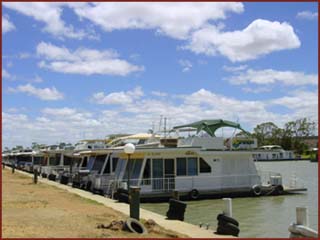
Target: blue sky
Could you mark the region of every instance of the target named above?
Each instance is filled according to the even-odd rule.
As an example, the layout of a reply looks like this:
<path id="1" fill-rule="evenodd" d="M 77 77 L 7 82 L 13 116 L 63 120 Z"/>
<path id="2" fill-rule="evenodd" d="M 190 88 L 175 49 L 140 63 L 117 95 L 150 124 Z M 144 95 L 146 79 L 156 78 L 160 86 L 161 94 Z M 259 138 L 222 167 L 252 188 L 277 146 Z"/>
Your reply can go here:
<path id="1" fill-rule="evenodd" d="M 102 138 L 111 133 L 126 133 L 145 132 L 158 122 L 161 115 L 168 117 L 170 126 L 205 119 L 221 118 L 239 122 L 250 131 L 259 123 L 273 121 L 281 128 L 285 122 L 305 117 L 317 122 L 318 111 L 317 96 L 318 82 L 318 20 L 317 3 L 236 3 L 23 3 L 2 3 L 2 52 L 3 146 L 29 145 L 33 142 L 54 143 L 62 141 L 74 142 L 83 138 Z"/>

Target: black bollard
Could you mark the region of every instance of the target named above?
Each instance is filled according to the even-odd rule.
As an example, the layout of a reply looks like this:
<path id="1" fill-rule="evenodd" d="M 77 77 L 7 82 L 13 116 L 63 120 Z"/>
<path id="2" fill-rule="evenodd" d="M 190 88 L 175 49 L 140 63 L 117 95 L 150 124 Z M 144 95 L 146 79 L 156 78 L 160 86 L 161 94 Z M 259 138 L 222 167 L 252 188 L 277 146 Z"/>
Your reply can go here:
<path id="1" fill-rule="evenodd" d="M 5 164 L 3 162 L 3 169 L 5 169 Z"/>
<path id="2" fill-rule="evenodd" d="M 16 172 L 15 171 L 15 164 L 13 164 L 12 169 L 12 173 Z"/>
<path id="3" fill-rule="evenodd" d="M 34 183 L 37 184 L 38 180 L 38 174 L 37 169 L 34 169 Z"/>
<path id="4" fill-rule="evenodd" d="M 140 188 L 138 187 L 130 187 L 129 197 L 130 211 L 130 218 L 135 218 L 133 219 L 139 220 L 140 214 Z"/>
<path id="5" fill-rule="evenodd" d="M 169 202 L 169 209 L 166 214 L 167 218 L 171 220 L 177 220 L 184 221 L 184 216 L 187 205 L 187 204 L 181 201 L 174 199 L 170 199 Z"/>

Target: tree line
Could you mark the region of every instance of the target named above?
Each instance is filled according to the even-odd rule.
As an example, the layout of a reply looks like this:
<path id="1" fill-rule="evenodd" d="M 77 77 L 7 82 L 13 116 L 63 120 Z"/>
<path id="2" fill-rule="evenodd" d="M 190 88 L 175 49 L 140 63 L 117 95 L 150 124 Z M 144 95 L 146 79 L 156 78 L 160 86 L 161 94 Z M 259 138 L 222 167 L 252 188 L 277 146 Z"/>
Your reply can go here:
<path id="1" fill-rule="evenodd" d="M 290 121 L 285 124 L 283 128 L 278 127 L 275 123 L 271 122 L 262 123 L 256 126 L 253 131 L 252 137 L 256 138 L 259 146 L 266 145 L 278 145 L 282 146 L 286 150 L 293 150 L 298 153 L 301 154 L 308 150 L 308 145 L 303 142 L 303 138 L 315 135 L 316 123 L 312 121 L 310 121 L 306 118 L 302 118 L 294 121 Z"/>

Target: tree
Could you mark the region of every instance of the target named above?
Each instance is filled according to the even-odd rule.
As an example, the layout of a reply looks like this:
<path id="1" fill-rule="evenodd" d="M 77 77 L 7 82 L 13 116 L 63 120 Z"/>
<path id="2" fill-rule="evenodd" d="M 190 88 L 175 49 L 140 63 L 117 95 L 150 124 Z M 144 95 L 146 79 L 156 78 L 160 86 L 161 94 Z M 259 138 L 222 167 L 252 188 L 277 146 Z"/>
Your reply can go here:
<path id="1" fill-rule="evenodd" d="M 301 154 L 308 149 L 308 146 L 304 143 L 302 142 L 303 138 L 313 135 L 314 135 L 315 130 L 316 126 L 315 122 L 311 122 L 306 119 L 308 118 L 302 118 L 295 121 L 291 121 L 285 124 L 285 132 L 287 136 L 291 139 L 290 143 L 291 145 L 291 149 L 295 150 L 297 153 Z M 287 145 L 289 142 L 288 140 Z"/>
<path id="2" fill-rule="evenodd" d="M 279 128 L 274 123 L 270 122 L 268 122 L 257 125 L 254 129 L 253 137 L 257 138 L 258 144 L 259 146 L 269 144 L 273 143 L 272 142 L 274 133 L 277 133 Z"/>

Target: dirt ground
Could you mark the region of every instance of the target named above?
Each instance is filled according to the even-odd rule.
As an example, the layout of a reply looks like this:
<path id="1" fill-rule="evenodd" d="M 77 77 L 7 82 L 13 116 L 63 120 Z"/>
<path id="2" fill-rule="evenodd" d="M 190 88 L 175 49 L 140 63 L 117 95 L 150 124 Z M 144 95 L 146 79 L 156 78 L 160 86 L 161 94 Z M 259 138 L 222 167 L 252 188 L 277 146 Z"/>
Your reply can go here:
<path id="1" fill-rule="evenodd" d="M 11 169 L 5 168 L 2 173 L 2 238 L 62 238 L 71 238 L 75 237 L 80 238 L 100 238 L 117 237 L 115 238 L 128 237 L 136 238 L 138 237 L 159 238 L 164 237 L 168 238 L 185 237 L 185 236 L 166 230 L 156 225 L 149 229 L 149 233 L 145 235 L 136 234 L 122 230 L 114 230 L 98 227 L 102 225 L 107 226 L 113 221 L 125 221 L 127 216 L 92 200 L 85 199 L 52 186 L 47 185 L 42 183 L 34 184 L 31 178 L 18 173 L 11 174 Z"/>

